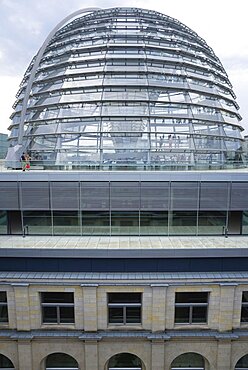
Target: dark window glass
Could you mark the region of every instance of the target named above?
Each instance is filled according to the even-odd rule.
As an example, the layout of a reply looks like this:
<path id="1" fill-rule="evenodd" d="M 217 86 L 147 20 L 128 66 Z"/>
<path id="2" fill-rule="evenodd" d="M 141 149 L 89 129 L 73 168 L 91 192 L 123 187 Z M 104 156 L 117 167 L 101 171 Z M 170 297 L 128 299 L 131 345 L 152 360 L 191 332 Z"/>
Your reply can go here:
<path id="1" fill-rule="evenodd" d="M 41 293 L 42 307 L 42 313 L 43 323 L 50 323 L 65 324 L 74 323 L 74 298 L 73 293 L 53 292 L 47 293 Z"/>
<path id="2" fill-rule="evenodd" d="M 190 307 L 176 307 L 175 310 L 175 323 L 184 323 L 189 321 L 190 313 Z"/>
<path id="3" fill-rule="evenodd" d="M 46 293 L 42 293 L 42 302 L 45 303 L 74 303 L 74 300 L 73 293 L 67 292 L 69 293 L 59 292 L 50 292 Z"/>
<path id="4" fill-rule="evenodd" d="M 175 323 L 188 324 L 207 323 L 208 296 L 208 292 L 180 292 L 176 293 L 175 302 Z"/>
<path id="5" fill-rule="evenodd" d="M 141 293 L 109 293 L 108 297 L 109 323 L 112 324 L 123 324 L 121 325 L 130 324 L 137 324 L 141 323 Z"/>
<path id="6" fill-rule="evenodd" d="M 246 323 L 248 322 L 248 291 L 244 291 L 242 295 L 242 299 L 241 316 L 241 322 Z"/>
<path id="7" fill-rule="evenodd" d="M 0 292 L 0 303 L 7 303 L 7 296 L 6 292 Z"/>
<path id="8" fill-rule="evenodd" d="M 248 355 L 246 355 L 242 357 L 237 363 L 235 367 L 235 370 L 241 369 L 245 369 L 244 370 L 248 368 Z"/>
<path id="9" fill-rule="evenodd" d="M 109 303 L 141 303 L 141 293 L 109 293 Z"/>
<path id="10" fill-rule="evenodd" d="M 49 355 L 46 360 L 46 369 L 52 368 L 55 369 L 63 369 L 63 368 L 67 369 L 76 370 L 78 369 L 78 365 L 76 360 L 72 357 L 66 354 L 62 353 L 56 353 Z"/>
<path id="11" fill-rule="evenodd" d="M 204 292 L 178 292 L 180 293 L 176 293 L 176 303 L 207 303 L 208 295 L 208 293 Z"/>
<path id="12" fill-rule="evenodd" d="M 126 323 L 140 323 L 141 319 L 141 308 L 139 307 L 126 307 Z"/>
<path id="13" fill-rule="evenodd" d="M 204 370 L 205 366 L 204 365 L 204 360 L 202 356 L 198 354 L 190 352 L 189 353 L 185 353 L 177 357 L 173 362 L 171 366 L 171 370 L 172 370 L 180 368 L 187 370 L 185 369 L 200 370 Z"/>
<path id="14" fill-rule="evenodd" d="M 123 309 L 123 307 L 117 308 L 119 307 L 109 307 L 109 323 L 116 323 L 120 324 L 124 322 Z"/>
<path id="15" fill-rule="evenodd" d="M 5 356 L 1 354 L 0 355 L 0 368 L 7 369 L 14 369 L 14 366 L 10 360 Z"/>
<path id="16" fill-rule="evenodd" d="M 245 303 L 246 301 L 248 304 L 248 292 L 243 292 L 242 301 L 243 302 Z"/>
<path id="17" fill-rule="evenodd" d="M 124 368 L 126 369 L 129 368 L 141 369 L 142 365 L 141 360 L 136 356 L 132 354 L 128 353 L 120 353 L 115 355 L 109 360 L 108 369 L 115 368 L 120 368 L 120 370 Z"/>
<path id="18" fill-rule="evenodd" d="M 7 296 L 6 292 L 0 292 L 0 323 L 8 323 L 8 313 L 7 300 Z"/>
<path id="19" fill-rule="evenodd" d="M 43 307 L 43 322 L 46 323 L 57 323 L 57 318 L 58 320 L 57 313 L 57 307 L 55 306 L 53 307 Z"/>
<path id="20" fill-rule="evenodd" d="M 207 321 L 206 315 L 207 313 L 207 307 L 192 307 L 192 323 L 203 323 Z"/>

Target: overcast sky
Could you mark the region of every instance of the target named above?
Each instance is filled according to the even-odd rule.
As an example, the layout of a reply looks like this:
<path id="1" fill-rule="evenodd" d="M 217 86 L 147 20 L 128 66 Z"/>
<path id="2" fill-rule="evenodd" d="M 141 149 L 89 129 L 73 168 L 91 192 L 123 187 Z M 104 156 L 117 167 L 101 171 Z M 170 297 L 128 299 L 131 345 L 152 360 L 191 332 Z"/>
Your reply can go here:
<path id="1" fill-rule="evenodd" d="M 137 0 L 32 0 L 0 0 L 0 126 L 0 132 L 6 132 L 10 122 L 9 118 L 18 88 L 24 73 L 31 59 L 36 53 L 50 31 L 65 17 L 76 10 L 94 6 L 102 8 L 125 6 L 137 7 L 154 10 L 173 17 L 177 19 L 189 27 L 206 41 L 220 59 L 226 70 L 235 91 L 240 108 L 240 112 L 243 117 L 242 126 L 247 130 L 243 133 L 248 135 L 248 106 L 247 102 L 248 88 L 248 23 L 247 19 L 248 9 L 248 0 Z"/>

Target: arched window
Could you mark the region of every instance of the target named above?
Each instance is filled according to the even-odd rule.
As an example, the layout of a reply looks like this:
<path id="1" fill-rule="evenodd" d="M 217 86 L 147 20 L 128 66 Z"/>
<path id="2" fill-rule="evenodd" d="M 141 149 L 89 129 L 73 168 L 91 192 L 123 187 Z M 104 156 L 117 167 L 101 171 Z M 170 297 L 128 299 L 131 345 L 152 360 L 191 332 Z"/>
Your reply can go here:
<path id="1" fill-rule="evenodd" d="M 10 369 L 15 370 L 14 366 L 10 360 L 5 356 L 1 354 L 0 355 L 0 370 Z"/>
<path id="2" fill-rule="evenodd" d="M 235 367 L 235 370 L 248 370 L 248 354 L 244 356 L 237 362 L 237 363 Z"/>
<path id="3" fill-rule="evenodd" d="M 117 354 L 110 359 L 108 365 L 108 370 L 142 370 L 142 363 L 140 359 L 136 356 L 132 354 L 128 353 L 119 353 L 121 354 Z"/>
<path id="4" fill-rule="evenodd" d="M 186 353 L 179 356 L 173 361 L 171 366 L 171 370 L 205 370 L 204 359 L 201 355 L 194 353 Z"/>
<path id="5" fill-rule="evenodd" d="M 48 370 L 79 370 L 78 364 L 76 360 L 72 357 L 66 354 L 62 353 L 55 353 L 48 356 L 45 363 L 46 364 L 45 369 Z"/>

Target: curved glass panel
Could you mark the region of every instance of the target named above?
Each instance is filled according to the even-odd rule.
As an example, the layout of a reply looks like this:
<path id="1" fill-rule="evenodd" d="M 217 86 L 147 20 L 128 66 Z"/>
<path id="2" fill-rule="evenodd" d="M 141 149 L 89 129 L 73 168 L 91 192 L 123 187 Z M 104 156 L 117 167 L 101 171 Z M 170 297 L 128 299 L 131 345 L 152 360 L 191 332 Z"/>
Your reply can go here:
<path id="1" fill-rule="evenodd" d="M 206 42 L 190 29 L 175 19 L 159 13 L 135 8 L 114 8 L 96 11 L 80 16 L 60 29 L 55 35 L 46 48 L 37 70 L 29 98 L 25 119 L 22 151 L 30 152 L 31 158 L 41 158 L 44 168 L 59 168 L 69 161 L 76 165 L 78 169 L 90 167 L 92 160 L 98 168 L 115 169 L 154 169 L 199 169 L 239 167 L 244 165 L 240 122 L 241 118 L 230 81 L 220 61 Z M 11 147 L 16 146 L 16 138 L 19 133 L 20 113 L 32 65 L 32 61 L 22 81 L 15 106 L 9 141 Z M 92 156 L 84 155 L 90 151 Z M 94 134 L 85 136 L 85 132 Z"/>

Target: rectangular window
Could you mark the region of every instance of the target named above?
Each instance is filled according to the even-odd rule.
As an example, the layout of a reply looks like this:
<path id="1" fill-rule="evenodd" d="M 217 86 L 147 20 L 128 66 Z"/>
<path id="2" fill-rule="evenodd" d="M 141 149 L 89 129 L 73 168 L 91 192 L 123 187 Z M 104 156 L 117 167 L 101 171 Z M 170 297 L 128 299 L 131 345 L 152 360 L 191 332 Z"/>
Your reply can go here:
<path id="1" fill-rule="evenodd" d="M 175 302 L 175 324 L 200 324 L 207 323 L 208 298 L 208 292 L 180 292 L 176 293 Z"/>
<path id="2" fill-rule="evenodd" d="M 242 296 L 242 300 L 241 317 L 241 322 L 244 323 L 248 323 L 248 291 L 244 291 Z"/>
<path id="3" fill-rule="evenodd" d="M 141 324 L 141 293 L 108 293 L 108 320 L 109 324 L 119 324 L 123 325 L 134 324 Z"/>
<path id="4" fill-rule="evenodd" d="M 47 292 L 45 293 L 41 293 L 42 318 L 42 322 L 46 324 L 74 324 L 74 297 L 73 293 L 53 292 Z"/>
<path id="5" fill-rule="evenodd" d="M 0 325 L 1 323 L 3 324 L 8 323 L 8 313 L 7 300 L 7 296 L 6 292 L 0 292 Z"/>

